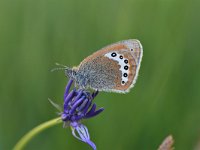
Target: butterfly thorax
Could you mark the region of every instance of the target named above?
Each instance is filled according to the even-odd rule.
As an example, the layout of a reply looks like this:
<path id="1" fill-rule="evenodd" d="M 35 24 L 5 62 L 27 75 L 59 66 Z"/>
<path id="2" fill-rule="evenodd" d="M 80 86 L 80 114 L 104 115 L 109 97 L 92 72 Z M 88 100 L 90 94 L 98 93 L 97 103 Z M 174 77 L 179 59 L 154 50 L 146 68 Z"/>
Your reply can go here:
<path id="1" fill-rule="evenodd" d="M 88 87 L 88 79 L 86 75 L 82 72 L 79 71 L 77 67 L 72 67 L 74 68 L 67 68 L 65 71 L 65 75 L 71 79 L 75 81 L 75 85 L 78 85 L 80 88 L 85 89 Z"/>

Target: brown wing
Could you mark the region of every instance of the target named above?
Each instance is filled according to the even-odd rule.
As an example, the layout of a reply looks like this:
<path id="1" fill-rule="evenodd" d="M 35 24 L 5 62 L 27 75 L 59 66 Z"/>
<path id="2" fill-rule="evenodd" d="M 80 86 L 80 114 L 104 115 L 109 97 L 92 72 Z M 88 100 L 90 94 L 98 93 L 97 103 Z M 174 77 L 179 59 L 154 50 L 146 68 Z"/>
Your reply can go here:
<path id="1" fill-rule="evenodd" d="M 118 54 L 122 54 L 124 57 L 124 58 L 128 60 L 128 64 L 130 67 L 128 71 L 128 78 L 127 82 L 123 85 L 122 84 L 123 73 L 121 73 L 121 77 L 116 79 L 115 82 L 116 86 L 109 90 L 111 91 L 118 92 L 123 92 L 121 93 L 128 92 L 131 86 L 132 88 L 136 80 L 138 73 L 141 60 L 142 56 L 142 48 L 140 42 L 137 40 L 130 39 L 132 40 L 127 40 L 118 42 L 107 46 L 101 49 L 84 59 L 78 67 L 78 68 L 80 67 L 86 63 L 91 62 L 94 60 L 98 60 L 98 58 L 106 55 L 106 54 L 114 51 L 118 53 Z M 118 69 L 120 67 L 114 67 Z M 104 63 L 108 63 L 110 62 L 106 62 Z"/>

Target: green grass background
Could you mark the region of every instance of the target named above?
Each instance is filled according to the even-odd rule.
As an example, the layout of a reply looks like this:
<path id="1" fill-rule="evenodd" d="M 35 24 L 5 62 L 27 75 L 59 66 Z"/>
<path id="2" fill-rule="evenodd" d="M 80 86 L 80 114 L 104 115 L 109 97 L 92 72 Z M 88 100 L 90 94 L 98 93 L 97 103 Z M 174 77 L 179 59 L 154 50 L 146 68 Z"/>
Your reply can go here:
<path id="1" fill-rule="evenodd" d="M 10 150 L 20 137 L 35 126 L 56 116 L 56 111 L 49 103 L 47 99 L 50 98 L 61 105 L 64 90 L 67 80 L 62 71 L 51 73 L 50 69 L 55 67 L 54 63 L 58 62 L 70 66 L 77 65 L 87 56 L 106 45 L 115 42 L 126 39 L 135 38 L 139 39 L 143 45 L 144 55 L 137 84 L 127 95 L 101 92 L 95 101 L 99 107 L 104 107 L 105 111 L 100 116 L 83 122 L 89 129 L 92 140 L 96 143 L 98 150 L 156 150 L 160 143 L 167 135 L 172 134 L 175 139 L 175 146 L 177 150 L 193 150 L 200 137 L 200 32 L 200 0 L 81 0 L 0 0 L 0 150 Z M 59 125 L 44 132 L 32 140 L 26 148 L 28 150 L 73 150 L 88 150 L 89 146 L 76 140 L 71 134 L 70 129 L 64 129 Z"/>

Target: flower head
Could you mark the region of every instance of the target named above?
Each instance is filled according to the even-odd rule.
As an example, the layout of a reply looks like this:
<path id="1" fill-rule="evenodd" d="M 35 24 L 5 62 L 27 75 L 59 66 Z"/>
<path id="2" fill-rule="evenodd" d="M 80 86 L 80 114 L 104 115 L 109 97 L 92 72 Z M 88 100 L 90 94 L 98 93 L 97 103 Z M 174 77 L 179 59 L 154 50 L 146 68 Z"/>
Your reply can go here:
<path id="1" fill-rule="evenodd" d="M 63 111 L 61 116 L 63 121 L 67 123 L 68 122 L 77 122 L 81 120 L 81 119 L 90 118 L 95 116 L 102 112 L 105 109 L 101 108 L 98 110 L 96 110 L 96 104 L 91 101 L 97 96 L 98 92 L 98 91 L 91 94 L 91 93 L 82 89 L 76 90 L 76 88 L 74 88 L 70 93 L 69 91 L 71 86 L 73 82 L 73 80 L 70 80 L 65 90 L 64 97 Z"/>
<path id="2" fill-rule="evenodd" d="M 96 110 L 96 105 L 97 104 L 93 103 L 93 99 L 98 95 L 98 91 L 91 93 L 82 89 L 78 89 L 78 91 L 75 87 L 74 89 L 70 91 L 71 85 L 72 87 L 73 80 L 69 80 L 65 90 L 64 97 L 63 111 L 61 113 L 61 117 L 64 123 L 64 127 L 70 126 L 71 127 L 73 136 L 79 140 L 88 144 L 95 150 L 96 150 L 96 146 L 95 145 L 90 139 L 90 136 L 87 127 L 80 123 L 82 122 L 79 122 L 83 119 L 85 119 L 93 117 L 101 113 L 104 109 L 102 108 Z M 54 106 L 60 110 L 62 109 L 56 104 L 51 101 L 51 102 Z"/>

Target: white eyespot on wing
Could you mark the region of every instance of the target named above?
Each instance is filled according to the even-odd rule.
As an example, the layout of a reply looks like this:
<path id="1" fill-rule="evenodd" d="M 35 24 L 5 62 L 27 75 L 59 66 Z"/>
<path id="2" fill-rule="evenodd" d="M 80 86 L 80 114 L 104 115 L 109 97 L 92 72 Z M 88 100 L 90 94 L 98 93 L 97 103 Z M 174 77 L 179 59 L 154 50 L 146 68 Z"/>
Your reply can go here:
<path id="1" fill-rule="evenodd" d="M 110 52 L 106 54 L 105 53 L 105 57 L 107 57 L 112 60 L 117 61 L 120 66 L 120 69 L 119 69 L 122 73 L 121 85 L 126 85 L 124 84 L 128 82 L 129 70 L 129 66 L 130 68 L 129 64 L 126 64 L 124 60 L 126 60 L 122 54 L 118 54 L 117 52 L 113 51 L 114 52 Z"/>

